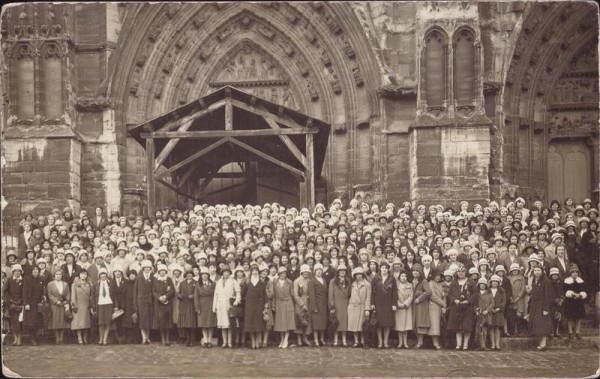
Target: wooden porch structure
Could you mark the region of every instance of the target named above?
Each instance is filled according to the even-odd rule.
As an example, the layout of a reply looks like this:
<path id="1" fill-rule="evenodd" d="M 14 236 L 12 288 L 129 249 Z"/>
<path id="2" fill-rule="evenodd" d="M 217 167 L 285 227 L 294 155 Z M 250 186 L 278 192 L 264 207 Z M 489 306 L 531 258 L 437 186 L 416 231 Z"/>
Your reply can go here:
<path id="1" fill-rule="evenodd" d="M 312 209 L 315 202 L 315 178 L 321 175 L 331 125 L 293 110 L 251 95 L 227 85 L 203 97 L 143 123 L 128 128 L 128 134 L 145 147 L 147 159 L 148 214 L 153 214 L 155 210 L 156 182 L 164 185 L 179 195 L 198 202 L 203 202 L 206 188 L 215 177 L 243 177 L 247 186 L 256 188 L 257 180 L 256 162 L 263 161 L 282 168 L 298 179 L 305 195 L 301 197 L 300 205 Z M 236 161 L 242 169 L 242 173 L 218 173 L 220 167 Z M 204 179 L 198 185 L 192 181 L 192 177 Z"/>

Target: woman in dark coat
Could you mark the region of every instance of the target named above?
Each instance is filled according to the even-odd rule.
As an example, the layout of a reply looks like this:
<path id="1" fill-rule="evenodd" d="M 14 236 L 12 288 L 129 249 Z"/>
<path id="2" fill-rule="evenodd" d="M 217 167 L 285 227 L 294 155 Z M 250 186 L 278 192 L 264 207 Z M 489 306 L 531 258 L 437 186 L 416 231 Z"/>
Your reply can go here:
<path id="1" fill-rule="evenodd" d="M 378 323 L 378 327 L 377 331 L 378 337 L 378 348 L 389 348 L 388 341 L 390 329 L 395 325 L 395 312 L 397 308 L 398 297 L 395 278 L 389 273 L 389 264 L 384 261 L 380 267 L 380 273 L 373 278 L 372 284 L 372 293 L 371 298 L 374 306 L 375 316 Z"/>
<path id="2" fill-rule="evenodd" d="M 574 265 L 570 268 L 570 276 L 564 280 L 564 287 L 565 293 L 564 308 L 569 334 L 569 338 L 572 338 L 573 330 L 573 326 L 575 326 L 575 336 L 579 339 L 581 339 L 580 332 L 581 319 L 585 317 L 586 313 L 585 312 L 584 303 L 588 296 L 584 289 L 586 289 L 584 281 L 578 276 L 580 275 L 578 266 Z"/>
<path id="3" fill-rule="evenodd" d="M 54 280 L 49 283 L 47 287 L 47 292 L 48 300 L 51 306 L 51 318 L 48 329 L 53 330 L 55 334 L 56 344 L 62 344 L 64 337 L 64 330 L 65 330 L 70 328 L 70 321 L 65 316 L 66 310 L 70 305 L 70 291 L 69 287 L 62 279 L 62 270 L 57 270 L 54 274 Z"/>
<path id="4" fill-rule="evenodd" d="M 333 345 L 334 347 L 338 345 L 338 335 L 342 334 L 342 344 L 345 348 L 347 345 L 347 338 L 346 333 L 348 329 L 348 306 L 350 297 L 351 285 L 347 272 L 348 270 L 346 266 L 342 263 L 340 263 L 337 268 L 337 276 L 329 282 L 329 300 L 330 312 L 335 313 L 335 315 L 339 324 L 334 333 L 334 340 Z"/>
<path id="5" fill-rule="evenodd" d="M 477 299 L 476 294 L 477 290 L 476 285 L 472 280 L 466 277 L 466 269 L 461 265 L 457 271 L 457 278 L 451 282 L 448 295 L 449 313 L 447 323 L 447 331 L 456 331 L 456 350 L 460 350 L 462 345 L 462 350 L 467 350 L 470 336 L 474 328 L 475 322 L 474 303 Z"/>
<path id="6" fill-rule="evenodd" d="M 12 345 L 21 346 L 22 328 L 19 319 L 20 315 L 23 310 L 23 286 L 22 269 L 20 264 L 16 264 L 11 267 L 11 272 L 13 276 L 8 279 L 4 288 L 5 292 L 3 297 L 8 306 L 10 318 L 9 319 L 10 331 L 14 334 L 15 338 Z"/>
<path id="7" fill-rule="evenodd" d="M 194 296 L 197 284 L 197 282 L 193 280 L 193 271 L 186 271 L 184 280 L 180 283 L 177 296 L 179 299 L 179 310 L 177 326 L 184 331 L 186 338 L 186 346 L 191 347 L 193 344 L 193 338 L 194 330 L 196 327 L 196 315 L 194 305 Z"/>
<path id="8" fill-rule="evenodd" d="M 506 291 L 500 285 L 501 278 L 497 275 L 492 275 L 489 282 L 490 291 L 493 301 L 493 305 L 491 311 L 491 319 L 489 325 L 491 345 L 491 350 L 501 350 L 500 345 L 500 339 L 501 331 L 505 324 L 505 318 L 504 311 L 506 304 Z"/>
<path id="9" fill-rule="evenodd" d="M 533 279 L 531 293 L 529 303 L 529 312 L 528 318 L 530 335 L 540 337 L 540 342 L 536 349 L 540 351 L 546 350 L 546 344 L 547 336 L 552 333 L 552 318 L 550 314 L 553 298 L 553 290 L 550 282 L 545 276 L 541 267 L 537 266 L 533 268 Z"/>
<path id="10" fill-rule="evenodd" d="M 212 310 L 215 288 L 215 283 L 209 279 L 209 270 L 205 267 L 200 267 L 200 279 L 196 287 L 194 295 L 194 305 L 197 316 L 197 324 L 202 330 L 203 338 L 201 344 L 204 347 L 212 347 L 212 336 L 214 327 L 217 325 L 216 314 Z"/>
<path id="11" fill-rule="evenodd" d="M 31 341 L 34 346 L 38 345 L 37 336 L 39 329 L 44 326 L 43 313 L 43 308 L 41 305 L 45 297 L 46 288 L 45 287 L 44 279 L 39 276 L 39 268 L 35 265 L 31 270 L 30 275 L 24 279 L 23 290 L 23 302 L 25 309 L 23 319 L 23 327 L 29 330 Z"/>
<path id="12" fill-rule="evenodd" d="M 123 305 L 125 301 L 125 288 L 124 268 L 120 265 L 116 265 L 118 266 L 113 266 L 113 277 L 110 281 L 110 285 L 114 288 L 116 303 L 120 305 L 122 310 Z M 124 318 L 122 314 L 121 316 L 115 319 L 113 324 L 116 329 L 115 334 L 117 340 L 119 344 L 124 343 L 125 334 L 122 325 Z"/>
<path id="13" fill-rule="evenodd" d="M 137 277 L 134 284 L 133 296 L 134 302 L 134 313 L 138 320 L 142 338 L 142 344 L 149 344 L 149 332 L 152 325 L 153 307 L 153 284 L 151 270 L 152 272 L 152 265 L 150 261 L 145 260 L 141 262 L 142 272 Z"/>
<path id="14" fill-rule="evenodd" d="M 308 289 L 309 311 L 313 333 L 315 347 L 319 347 L 319 339 L 323 347 L 325 345 L 324 336 L 324 332 L 327 327 L 328 315 L 329 315 L 328 306 L 328 284 L 326 280 L 323 276 L 324 268 L 319 262 L 314 267 L 314 277 L 308 282 Z"/>
<path id="15" fill-rule="evenodd" d="M 135 337 L 133 330 L 135 326 L 134 318 L 133 316 L 135 312 L 134 297 L 134 289 L 137 273 L 135 270 L 129 270 L 127 274 L 128 280 L 125 280 L 123 284 L 124 288 L 123 301 L 121 305 L 124 313 L 121 317 L 121 327 L 123 328 L 126 343 L 134 343 Z M 137 314 L 136 316 L 136 322 L 137 320 Z"/>
<path id="16" fill-rule="evenodd" d="M 563 279 L 566 279 L 560 275 L 562 274 L 557 267 L 551 267 L 549 274 L 549 278 L 552 288 L 552 299 L 553 299 L 550 312 L 551 317 L 553 326 L 552 327 L 553 336 L 559 338 L 561 337 L 559 331 L 561 320 L 563 316 L 563 307 L 562 307 L 565 297 L 564 283 Z M 568 270 L 567 273 L 568 276 Z"/>
<path id="17" fill-rule="evenodd" d="M 414 292 L 413 297 L 414 306 L 413 307 L 413 318 L 415 325 L 415 330 L 417 334 L 418 341 L 415 347 L 417 349 L 421 348 L 424 336 L 428 331 L 431 324 L 429 312 L 429 301 L 432 291 L 428 282 L 425 278 L 423 273 L 422 266 L 418 263 L 413 265 L 412 270 Z M 437 346 L 437 340 L 435 345 Z"/>
<path id="18" fill-rule="evenodd" d="M 27 250 L 25 254 L 25 257 L 21 263 L 21 268 L 22 266 L 23 273 L 22 277 L 25 279 L 31 275 L 31 271 L 33 267 L 37 266 L 36 259 L 36 253 L 32 250 Z"/>
<path id="19" fill-rule="evenodd" d="M 260 280 L 258 265 L 252 265 L 250 272 L 250 276 L 247 280 L 246 285 L 242 287 L 242 297 L 244 300 L 244 333 L 250 333 L 252 344 L 252 349 L 256 349 L 260 348 L 261 338 L 262 333 L 265 329 L 265 323 L 263 317 L 263 313 L 269 306 L 269 301 L 266 290 L 267 282 Z"/>
<path id="20" fill-rule="evenodd" d="M 170 346 L 169 336 L 169 332 L 172 322 L 172 299 L 175 293 L 175 289 L 174 284 L 171 278 L 167 276 L 168 270 L 167 266 L 159 264 L 157 268 L 157 276 L 154 277 L 153 284 L 154 309 L 153 318 L 153 329 L 158 329 L 160 332 L 162 345 Z"/>

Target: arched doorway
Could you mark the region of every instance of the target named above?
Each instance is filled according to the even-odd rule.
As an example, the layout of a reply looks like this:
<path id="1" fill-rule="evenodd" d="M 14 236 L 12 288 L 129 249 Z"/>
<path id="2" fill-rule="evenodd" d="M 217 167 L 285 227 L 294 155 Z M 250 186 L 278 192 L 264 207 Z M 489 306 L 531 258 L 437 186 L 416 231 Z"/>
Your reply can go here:
<path id="1" fill-rule="evenodd" d="M 591 155 L 590 148 L 585 141 L 577 140 L 573 141 L 558 141 L 550 143 L 548 153 L 548 196 L 550 200 L 555 199 L 561 202 L 570 196 L 576 202 L 581 202 L 586 198 L 590 196 L 591 188 Z"/>

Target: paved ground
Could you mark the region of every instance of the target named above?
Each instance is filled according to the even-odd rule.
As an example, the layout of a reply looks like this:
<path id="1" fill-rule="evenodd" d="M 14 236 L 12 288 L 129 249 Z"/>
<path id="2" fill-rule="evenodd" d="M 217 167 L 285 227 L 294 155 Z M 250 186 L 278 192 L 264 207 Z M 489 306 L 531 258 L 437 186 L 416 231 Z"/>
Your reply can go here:
<path id="1" fill-rule="evenodd" d="M 247 349 L 223 350 L 219 348 L 206 349 L 176 345 L 168 347 L 154 344 L 148 346 L 134 345 L 83 346 L 75 345 L 55 345 L 3 347 L 4 375 L 11 373 L 6 368 L 21 376 L 70 377 L 82 376 L 123 377 L 191 376 L 196 377 L 234 376 L 261 377 L 322 377 L 393 376 L 397 377 L 418 376 L 456 377 L 463 376 L 496 377 L 581 377 L 593 375 L 599 368 L 599 351 L 593 348 L 577 349 L 553 348 L 545 352 L 521 350 L 494 352 L 456 352 L 452 350 L 391 350 L 339 348 L 289 348 L 285 350 L 272 348 L 255 351 Z"/>

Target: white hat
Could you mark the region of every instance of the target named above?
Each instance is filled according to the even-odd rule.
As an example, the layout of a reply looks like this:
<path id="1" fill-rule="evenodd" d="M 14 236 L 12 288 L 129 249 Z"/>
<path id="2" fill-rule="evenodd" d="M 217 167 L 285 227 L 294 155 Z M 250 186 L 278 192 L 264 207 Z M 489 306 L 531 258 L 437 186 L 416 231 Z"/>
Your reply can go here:
<path id="1" fill-rule="evenodd" d="M 180 264 L 175 263 L 173 263 L 168 266 L 168 271 L 173 272 L 177 270 L 179 270 L 182 274 L 184 271 Z"/>
<path id="2" fill-rule="evenodd" d="M 99 275 L 103 274 L 101 273 L 108 274 L 108 272 L 106 268 L 102 267 L 101 267 L 98 272 L 98 276 Z"/>
<path id="3" fill-rule="evenodd" d="M 479 274 L 479 272 L 477 268 L 476 267 L 472 267 L 468 270 L 468 274 L 470 275 L 475 274 Z"/>
<path id="4" fill-rule="evenodd" d="M 364 269 L 361 267 L 357 267 L 353 269 L 352 274 L 353 277 L 358 274 L 360 274 L 364 275 Z"/>
<path id="5" fill-rule="evenodd" d="M 549 276 L 553 275 L 557 274 L 555 275 L 560 275 L 559 269 L 555 267 L 553 267 L 550 269 Z"/>
<path id="6" fill-rule="evenodd" d="M 157 267 L 157 271 L 158 273 L 162 271 L 164 271 L 168 272 L 168 270 L 167 266 L 163 264 L 159 264 Z"/>
<path id="7" fill-rule="evenodd" d="M 39 258 L 36 260 L 36 264 L 38 265 L 42 263 L 47 265 L 47 263 L 45 259 L 43 258 Z"/>
<path id="8" fill-rule="evenodd" d="M 506 270 L 504 266 L 505 265 L 497 265 L 495 268 L 495 272 L 497 272 L 501 271 L 506 272 Z"/>
<path id="9" fill-rule="evenodd" d="M 142 260 L 141 265 L 141 267 L 142 269 L 146 267 L 152 268 L 153 267 L 151 261 L 149 260 Z"/>
<path id="10" fill-rule="evenodd" d="M 323 270 L 324 268 L 322 264 L 318 263 L 314 265 L 313 270 L 313 271 L 317 271 L 319 269 Z"/>
<path id="11" fill-rule="evenodd" d="M 19 264 L 14 264 L 11 268 L 11 273 L 18 270 L 22 272 L 23 272 L 22 266 Z"/>
<path id="12" fill-rule="evenodd" d="M 520 267 L 518 263 L 512 263 L 510 267 L 510 270 L 511 272 L 515 270 L 519 270 L 520 272 Z"/>
<path id="13" fill-rule="evenodd" d="M 486 279 L 484 278 L 486 277 L 483 277 L 479 279 L 477 283 L 478 285 L 483 284 L 488 285 L 488 283 Z"/>
<path id="14" fill-rule="evenodd" d="M 421 258 L 421 262 L 427 261 L 432 262 L 433 259 L 432 256 L 427 254 L 427 255 L 422 256 Z"/>
<path id="15" fill-rule="evenodd" d="M 310 266 L 306 264 L 302 264 L 300 268 L 300 274 L 305 273 L 303 272 L 308 272 L 308 273 L 312 272 L 310 270 Z"/>

